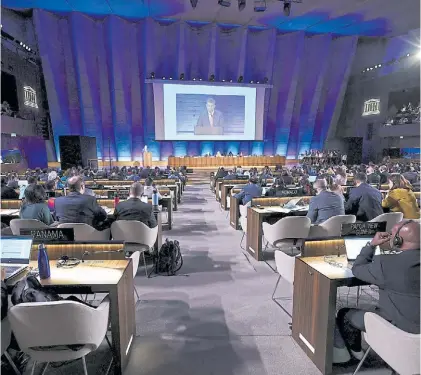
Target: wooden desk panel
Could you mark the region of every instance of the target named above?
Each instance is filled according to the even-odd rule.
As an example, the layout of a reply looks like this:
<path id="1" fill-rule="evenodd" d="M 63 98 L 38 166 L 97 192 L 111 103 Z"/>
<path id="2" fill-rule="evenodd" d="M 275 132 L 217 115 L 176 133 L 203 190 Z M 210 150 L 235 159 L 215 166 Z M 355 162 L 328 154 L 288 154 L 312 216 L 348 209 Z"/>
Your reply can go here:
<path id="1" fill-rule="evenodd" d="M 324 262 L 324 257 L 296 258 L 295 263 L 292 324 L 292 337 L 324 375 L 332 374 L 332 365 L 337 296 L 337 288 L 343 286 L 349 287 L 367 284 L 353 277 L 351 270 L 347 266 L 346 257 L 342 256 L 337 261 L 344 264 L 343 268 L 335 267 Z"/>
<path id="2" fill-rule="evenodd" d="M 286 157 L 277 155 L 278 156 L 235 156 L 231 157 L 227 156 L 223 157 L 170 157 L 168 159 L 168 165 L 172 167 L 178 167 L 184 165 L 190 168 L 210 167 L 231 166 L 263 166 L 285 165 Z"/>
<path id="3" fill-rule="evenodd" d="M 235 230 L 239 230 L 239 216 L 240 218 L 239 203 L 240 205 L 239 199 L 235 198 L 234 196 L 230 196 L 230 224 Z"/>
<path id="4" fill-rule="evenodd" d="M 244 181 L 242 185 L 240 185 L 236 183 L 231 184 L 225 183 L 221 186 L 221 201 L 220 201 L 222 209 L 224 210 L 228 210 L 228 207 L 227 202 L 230 197 L 230 193 L 234 186 L 236 187 L 241 186 L 239 187 L 244 187 Z"/>

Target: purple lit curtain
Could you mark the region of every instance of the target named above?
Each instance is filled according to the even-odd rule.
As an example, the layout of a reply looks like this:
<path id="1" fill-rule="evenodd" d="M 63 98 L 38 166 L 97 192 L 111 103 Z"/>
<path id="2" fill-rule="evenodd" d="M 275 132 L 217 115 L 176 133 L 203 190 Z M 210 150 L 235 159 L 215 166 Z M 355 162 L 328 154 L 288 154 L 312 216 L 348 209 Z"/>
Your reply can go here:
<path id="1" fill-rule="evenodd" d="M 98 158 L 125 161 L 142 159 L 142 146 L 147 145 L 155 161 L 169 156 L 200 155 L 219 151 L 248 154 L 279 154 L 294 158 L 305 149 L 322 146 L 338 102 L 339 93 L 355 53 L 356 37 L 333 38 L 329 35 L 307 36 L 302 32 L 279 34 L 273 29 L 181 21 L 145 19 L 135 21 L 113 16 L 97 19 L 78 13 L 63 16 L 36 9 L 34 17 L 43 69 L 45 77 L 55 142 L 58 150 L 58 136 L 78 134 L 96 137 Z M 273 88 L 265 90 L 264 141 L 234 142 L 155 141 L 153 85 L 144 83 L 152 71 L 158 79 L 162 77 L 177 79 L 182 72 L 186 79 L 201 78 L 206 81 L 212 73 L 217 80 L 236 80 L 242 74 L 245 82 L 260 81 L 267 77 Z"/>

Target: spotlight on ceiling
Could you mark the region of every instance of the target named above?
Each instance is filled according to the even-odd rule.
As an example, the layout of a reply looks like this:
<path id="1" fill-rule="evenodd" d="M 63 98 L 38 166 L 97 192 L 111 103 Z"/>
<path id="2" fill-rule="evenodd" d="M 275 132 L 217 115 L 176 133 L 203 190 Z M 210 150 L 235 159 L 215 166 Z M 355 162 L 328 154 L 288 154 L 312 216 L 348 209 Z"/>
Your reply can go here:
<path id="1" fill-rule="evenodd" d="M 238 83 L 242 83 L 243 81 L 243 76 L 239 76 L 238 80 L 237 81 Z"/>
<path id="2" fill-rule="evenodd" d="M 222 82 L 225 82 L 225 79 L 222 79 Z"/>
<path id="3" fill-rule="evenodd" d="M 234 81 L 231 79 L 228 81 L 231 83 Z"/>
<path id="4" fill-rule="evenodd" d="M 266 11 L 266 1 L 264 0 L 254 0 L 254 11 L 257 12 L 262 12 Z"/>
<path id="5" fill-rule="evenodd" d="M 218 0 L 218 4 L 224 7 L 230 7 L 231 3 L 231 0 Z"/>
<path id="6" fill-rule="evenodd" d="M 215 75 L 213 74 L 211 74 L 209 78 L 209 81 L 214 82 L 215 80 Z"/>
<path id="7" fill-rule="evenodd" d="M 239 11 L 245 10 L 244 9 L 246 5 L 246 0 L 238 0 L 238 7 Z"/>
<path id="8" fill-rule="evenodd" d="M 199 78 L 199 81 L 202 81 L 202 78 Z"/>
<path id="9" fill-rule="evenodd" d="M 183 73 L 181 73 L 179 78 L 180 80 L 184 80 L 185 76 L 185 74 Z"/>
<path id="10" fill-rule="evenodd" d="M 163 75 L 162 80 L 165 80 L 167 78 L 164 76 Z"/>
<path id="11" fill-rule="evenodd" d="M 196 78 L 193 78 L 193 81 L 196 81 Z"/>
<path id="12" fill-rule="evenodd" d="M 193 9 L 195 9 L 198 3 L 198 0 L 190 0 L 191 5 Z"/>
<path id="13" fill-rule="evenodd" d="M 150 79 L 155 79 L 155 73 L 153 72 L 151 72 L 150 77 Z"/>
<path id="14" fill-rule="evenodd" d="M 263 82 L 263 84 L 267 84 L 269 82 L 268 77 L 264 77 Z"/>
<path id="15" fill-rule="evenodd" d="M 288 0 L 284 0 L 283 11 L 284 15 L 288 17 L 290 15 L 291 7 L 291 2 Z"/>
<path id="16" fill-rule="evenodd" d="M 254 81 L 252 80 L 251 79 L 250 84 L 254 84 Z"/>

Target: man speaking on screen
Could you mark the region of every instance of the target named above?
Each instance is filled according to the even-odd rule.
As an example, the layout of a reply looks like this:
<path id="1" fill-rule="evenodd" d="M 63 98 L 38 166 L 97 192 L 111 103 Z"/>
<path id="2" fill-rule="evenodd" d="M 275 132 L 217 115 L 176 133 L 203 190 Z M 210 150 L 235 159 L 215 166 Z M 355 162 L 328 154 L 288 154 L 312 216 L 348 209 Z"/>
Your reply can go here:
<path id="1" fill-rule="evenodd" d="M 195 133 L 206 134 L 204 133 L 215 134 L 223 134 L 223 130 L 224 124 L 222 112 L 215 109 L 216 105 L 214 98 L 208 98 L 206 104 L 206 111 L 202 112 L 198 119 L 197 123 L 196 128 L 204 128 L 202 129 L 196 129 Z"/>

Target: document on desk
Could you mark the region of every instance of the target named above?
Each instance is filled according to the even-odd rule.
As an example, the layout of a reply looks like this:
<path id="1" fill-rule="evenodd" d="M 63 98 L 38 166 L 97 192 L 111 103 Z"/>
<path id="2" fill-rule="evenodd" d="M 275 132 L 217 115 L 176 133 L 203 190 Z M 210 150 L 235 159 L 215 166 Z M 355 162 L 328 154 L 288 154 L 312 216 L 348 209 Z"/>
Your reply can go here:
<path id="1" fill-rule="evenodd" d="M 19 209 L 1 209 L 0 214 L 3 215 L 7 216 L 10 215 L 10 216 L 14 215 L 18 215 L 19 213 Z"/>
<path id="2" fill-rule="evenodd" d="M 115 210 L 106 206 L 101 206 L 105 211 L 107 214 L 108 215 L 114 214 L 113 213 L 114 211 Z"/>
<path id="3" fill-rule="evenodd" d="M 120 260 L 92 260 L 90 261 L 85 261 L 84 264 L 89 267 L 109 268 L 113 269 L 124 268 L 125 268 L 125 264 L 123 265 Z"/>
<path id="4" fill-rule="evenodd" d="M 275 213 L 285 213 L 287 214 L 291 212 L 293 210 L 281 207 L 269 207 L 271 208 L 266 208 L 267 213 L 268 212 Z"/>

